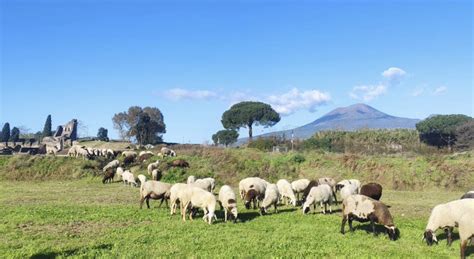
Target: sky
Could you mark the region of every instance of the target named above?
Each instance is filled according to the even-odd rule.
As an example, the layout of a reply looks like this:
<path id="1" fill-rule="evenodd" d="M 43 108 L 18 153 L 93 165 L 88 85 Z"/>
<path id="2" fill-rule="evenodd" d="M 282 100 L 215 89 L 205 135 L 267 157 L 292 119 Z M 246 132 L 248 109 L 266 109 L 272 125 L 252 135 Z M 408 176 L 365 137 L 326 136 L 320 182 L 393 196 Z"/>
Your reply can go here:
<path id="1" fill-rule="evenodd" d="M 204 143 L 223 126 L 220 121 L 223 112 L 239 101 L 254 100 L 269 103 L 283 118 L 272 128 L 255 128 L 254 134 L 293 128 L 311 122 L 335 108 L 363 102 L 393 116 L 423 119 L 430 115 L 459 113 L 473 116 L 473 4 L 469 1 L 207 1 L 83 1 L 0 0 L 0 80 L 0 123 L 8 122 L 13 126 L 21 126 L 35 132 L 42 129 L 47 115 L 52 114 L 53 128 L 74 118 L 81 120 L 81 135 L 95 136 L 99 127 L 107 128 L 112 139 L 119 136 L 112 123 L 112 116 L 134 105 L 158 107 L 163 113 L 167 129 L 164 141 L 187 143 Z M 247 136 L 244 128 L 239 134 Z"/>

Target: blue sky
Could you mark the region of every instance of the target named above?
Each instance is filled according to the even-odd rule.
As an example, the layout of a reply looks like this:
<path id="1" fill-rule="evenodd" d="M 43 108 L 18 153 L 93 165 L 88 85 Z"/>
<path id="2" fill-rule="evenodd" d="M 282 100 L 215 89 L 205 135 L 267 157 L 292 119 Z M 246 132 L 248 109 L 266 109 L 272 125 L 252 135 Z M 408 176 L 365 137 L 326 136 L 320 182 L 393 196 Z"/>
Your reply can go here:
<path id="1" fill-rule="evenodd" d="M 202 143 L 221 127 L 220 116 L 231 104 L 243 100 L 258 100 L 268 102 L 283 115 L 280 123 L 269 129 L 255 129 L 256 134 L 295 127 L 308 123 L 335 108 L 363 102 L 391 115 L 422 119 L 431 114 L 461 113 L 473 116 L 473 5 L 469 1 L 178 1 L 11 1 L 1 0 L 1 52 L 0 123 L 25 126 L 33 131 L 41 130 L 47 115 L 52 114 L 54 127 L 76 117 L 89 129 L 82 134 L 96 135 L 98 127 L 105 126 L 112 137 L 118 136 L 110 121 L 113 115 L 133 105 L 158 107 L 163 112 L 168 133 L 163 136 L 166 141 Z"/>

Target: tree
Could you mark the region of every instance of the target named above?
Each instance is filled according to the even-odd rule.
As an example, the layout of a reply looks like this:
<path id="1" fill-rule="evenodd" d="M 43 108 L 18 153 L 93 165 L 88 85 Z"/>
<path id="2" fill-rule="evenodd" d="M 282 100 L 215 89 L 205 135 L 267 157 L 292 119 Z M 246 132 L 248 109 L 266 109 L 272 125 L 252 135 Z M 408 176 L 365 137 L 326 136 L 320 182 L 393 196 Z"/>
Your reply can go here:
<path id="1" fill-rule="evenodd" d="M 213 135 L 212 134 L 212 139 L 215 145 L 222 144 L 226 146 L 226 147 L 231 144 L 236 142 L 238 138 L 239 135 L 237 131 L 235 130 L 221 130 L 219 131 Z"/>
<path id="2" fill-rule="evenodd" d="M 104 141 L 109 141 L 108 134 L 108 130 L 102 127 L 101 126 L 98 130 L 97 137 L 99 140 Z"/>
<path id="3" fill-rule="evenodd" d="M 456 138 L 456 148 L 461 150 L 466 149 L 470 149 L 474 148 L 474 120 L 469 120 L 469 121 L 457 127 L 455 132 Z"/>
<path id="4" fill-rule="evenodd" d="M 13 127 L 11 131 L 10 140 L 12 142 L 18 142 L 18 141 L 20 137 L 20 131 L 18 127 Z"/>
<path id="5" fill-rule="evenodd" d="M 128 111 L 115 114 L 112 119 L 115 129 L 117 129 L 122 139 L 135 139 L 140 144 L 155 144 L 162 141 L 162 134 L 166 133 L 166 127 L 162 113 L 158 108 L 152 107 L 148 107 L 142 108 L 138 106 L 133 106 L 128 109 Z"/>
<path id="6" fill-rule="evenodd" d="M 52 124 L 51 115 L 48 115 L 46 120 L 45 123 L 43 131 L 43 137 L 46 137 L 54 135 L 52 133 Z"/>
<path id="7" fill-rule="evenodd" d="M 2 129 L 1 141 L 7 144 L 5 145 L 8 145 L 8 142 L 10 138 L 10 126 L 8 122 L 6 123 L 5 123 Z"/>
<path id="8" fill-rule="evenodd" d="M 234 129 L 236 130 L 242 127 L 248 128 L 249 132 L 249 139 L 252 140 L 253 135 L 252 128 L 254 124 L 257 126 L 271 127 L 280 121 L 280 116 L 270 105 L 260 102 L 244 101 L 246 102 L 241 102 L 234 105 L 228 110 L 223 113 L 221 121 L 225 129 Z"/>
<path id="9" fill-rule="evenodd" d="M 461 125 L 472 119 L 471 117 L 465 115 L 457 114 L 451 115 L 438 115 L 430 117 L 416 124 L 416 128 L 420 135 L 420 140 L 430 145 L 436 146 L 439 148 L 446 146 L 451 150 L 452 146 L 456 141 L 456 137 L 455 132 L 456 128 Z"/>

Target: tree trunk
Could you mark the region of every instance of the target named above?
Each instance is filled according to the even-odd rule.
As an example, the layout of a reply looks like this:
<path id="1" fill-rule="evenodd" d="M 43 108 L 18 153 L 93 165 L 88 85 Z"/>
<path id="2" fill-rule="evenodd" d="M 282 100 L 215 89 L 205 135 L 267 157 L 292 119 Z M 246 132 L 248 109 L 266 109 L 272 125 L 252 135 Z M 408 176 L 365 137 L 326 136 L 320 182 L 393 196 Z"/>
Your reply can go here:
<path id="1" fill-rule="evenodd" d="M 252 128 L 252 124 L 250 124 L 248 125 L 249 133 L 249 142 L 253 141 L 252 140 L 253 134 Z"/>

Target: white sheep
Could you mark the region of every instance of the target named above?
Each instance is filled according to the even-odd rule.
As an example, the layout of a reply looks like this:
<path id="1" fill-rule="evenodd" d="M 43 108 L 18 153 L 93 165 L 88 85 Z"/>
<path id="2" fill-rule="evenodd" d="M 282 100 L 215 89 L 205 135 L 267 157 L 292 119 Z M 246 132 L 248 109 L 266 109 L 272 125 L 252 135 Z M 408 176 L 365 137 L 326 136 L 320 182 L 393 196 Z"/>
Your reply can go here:
<path id="1" fill-rule="evenodd" d="M 195 176 L 191 175 L 187 178 L 187 184 L 194 183 L 196 180 Z"/>
<path id="2" fill-rule="evenodd" d="M 280 196 L 277 185 L 275 184 L 268 184 L 266 187 L 264 198 L 260 207 L 260 212 L 262 215 L 266 213 L 268 208 L 273 205 L 276 213 L 278 212 L 277 205 L 280 198 Z"/>
<path id="3" fill-rule="evenodd" d="M 124 169 L 121 167 L 117 167 L 116 170 L 116 175 L 120 181 L 121 178 L 122 180 L 122 174 L 124 173 Z"/>
<path id="4" fill-rule="evenodd" d="M 118 160 L 114 160 L 110 162 L 105 166 L 104 165 L 103 172 L 105 172 L 109 169 L 114 169 L 119 167 L 120 163 L 120 161 Z"/>
<path id="5" fill-rule="evenodd" d="M 304 192 L 305 188 L 306 189 L 310 182 L 310 180 L 306 179 L 298 179 L 300 180 L 296 180 L 291 183 L 292 188 L 297 197 L 298 201 L 300 199 L 299 196 L 300 193 Z"/>
<path id="6" fill-rule="evenodd" d="M 123 157 L 137 157 L 137 153 L 134 151 L 123 151 L 122 154 Z M 105 155 L 107 151 L 104 148 L 103 152 Z"/>
<path id="7" fill-rule="evenodd" d="M 153 155 L 155 154 L 151 151 L 141 151 L 138 156 L 140 157 L 144 155 L 149 154 Z"/>
<path id="8" fill-rule="evenodd" d="M 140 202 L 140 208 L 142 208 L 144 200 L 146 202 L 148 210 L 150 207 L 149 203 L 149 199 L 154 199 L 156 200 L 161 199 L 161 201 L 159 206 L 160 208 L 164 200 L 167 205 L 168 205 L 167 201 L 170 197 L 170 192 L 172 185 L 168 183 L 161 182 L 152 180 L 148 181 L 141 185 L 140 192 L 141 197 Z"/>
<path id="9" fill-rule="evenodd" d="M 206 179 L 198 179 L 194 182 L 189 184 L 195 187 L 197 187 L 207 191 L 212 192 L 213 183 L 214 182 L 209 179 L 205 178 Z"/>
<path id="10" fill-rule="evenodd" d="M 225 185 L 220 188 L 218 196 L 218 199 L 222 209 L 224 210 L 224 216 L 225 222 L 227 222 L 228 216 L 233 216 L 234 222 L 235 223 L 237 219 L 238 215 L 237 207 L 236 196 L 232 188 L 228 185 Z"/>
<path id="11" fill-rule="evenodd" d="M 316 186 L 311 188 L 311 189 L 305 202 L 303 206 L 303 213 L 305 214 L 309 212 L 310 211 L 310 207 L 313 203 L 314 209 L 315 209 L 317 203 L 319 203 L 323 214 L 326 214 L 327 208 L 328 203 L 329 205 L 329 212 L 332 213 L 332 209 L 331 205 L 333 201 L 333 198 L 332 189 L 329 185 L 325 184 L 323 184 Z"/>
<path id="12" fill-rule="evenodd" d="M 143 185 L 147 180 L 145 175 L 141 174 L 140 174 L 136 177 L 138 178 L 140 182 L 140 186 L 144 186 Z"/>
<path id="13" fill-rule="evenodd" d="M 292 187 L 290 183 L 285 179 L 281 179 L 277 181 L 277 186 L 282 200 L 285 200 L 285 203 L 288 204 L 288 199 L 294 207 L 295 205 L 296 207 L 296 198 Z"/>
<path id="14" fill-rule="evenodd" d="M 461 244 L 460 245 L 460 253 L 461 259 L 465 259 L 465 251 L 467 247 L 469 240 L 471 240 L 471 245 L 474 239 L 474 223 L 473 214 L 466 213 L 459 219 L 458 224 L 460 240 Z"/>
<path id="15" fill-rule="evenodd" d="M 147 166 L 148 175 L 149 173 L 151 176 L 152 171 L 158 168 L 160 163 L 160 160 L 155 161 L 157 162 L 151 163 Z"/>
<path id="16" fill-rule="evenodd" d="M 188 188 L 188 185 L 183 183 L 177 183 L 173 185 L 170 190 L 170 214 L 172 215 L 176 213 L 177 203 L 179 202 L 181 205 L 180 198 L 185 189 Z"/>
<path id="17" fill-rule="evenodd" d="M 352 195 L 357 194 L 358 194 L 358 189 L 356 185 L 348 184 L 350 185 L 345 185 L 341 190 L 340 188 L 340 193 L 342 200 L 343 200 Z"/>
<path id="18" fill-rule="evenodd" d="M 429 246 L 434 242 L 438 243 L 438 241 L 435 233 L 437 229 L 442 228 L 447 232 L 447 241 L 448 245 L 452 245 L 452 233 L 453 229 L 457 224 L 460 218 L 466 213 L 470 213 L 470 215 L 474 215 L 474 199 L 463 199 L 449 202 L 444 204 L 440 204 L 434 207 L 429 218 L 424 234 L 424 238 Z"/>
<path id="19" fill-rule="evenodd" d="M 166 147 L 162 147 L 161 150 L 161 152 L 159 152 L 163 155 L 161 156 L 167 156 L 176 157 L 176 152 L 173 150 Z"/>
<path id="20" fill-rule="evenodd" d="M 265 180 L 257 177 L 251 177 L 243 179 L 239 183 L 239 192 L 242 199 L 246 208 L 250 210 L 250 206 L 253 202 L 253 208 L 256 209 L 256 208 L 264 198 L 266 188 L 267 184 Z"/>
<path id="21" fill-rule="evenodd" d="M 134 175 L 128 170 L 126 170 L 122 175 L 122 180 L 124 184 L 132 186 L 137 186 L 138 184 L 136 182 Z"/>
<path id="22" fill-rule="evenodd" d="M 106 151 L 106 155 L 104 155 L 108 158 L 114 158 L 115 156 L 115 152 L 111 149 L 107 149 Z"/>
<path id="23" fill-rule="evenodd" d="M 193 214 L 192 208 L 202 208 L 204 212 L 203 220 L 209 222 L 207 223 L 212 224 L 212 220 L 216 217 L 215 214 L 216 200 L 215 196 L 211 193 L 200 188 L 196 187 L 188 186 L 184 191 L 182 197 L 180 198 L 181 208 L 181 212 L 183 221 L 186 221 L 186 211 L 188 210 L 190 211 L 189 216 L 190 220 L 193 220 L 192 216 Z"/>
<path id="24" fill-rule="evenodd" d="M 152 175 L 152 179 L 154 180 L 158 180 L 156 181 L 161 180 L 158 178 L 161 178 L 161 173 L 158 169 L 154 169 L 151 174 Z"/>

